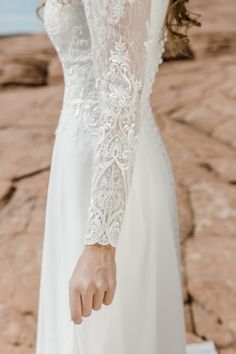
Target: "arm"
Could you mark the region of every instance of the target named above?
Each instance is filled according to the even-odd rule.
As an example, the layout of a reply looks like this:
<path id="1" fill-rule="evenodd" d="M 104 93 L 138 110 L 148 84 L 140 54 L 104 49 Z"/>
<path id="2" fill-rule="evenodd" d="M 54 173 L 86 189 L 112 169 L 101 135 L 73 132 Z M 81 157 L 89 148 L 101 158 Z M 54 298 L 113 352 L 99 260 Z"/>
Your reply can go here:
<path id="1" fill-rule="evenodd" d="M 94 72 L 100 112 L 100 118 L 92 183 L 92 192 L 87 225 L 87 231 L 83 242 L 88 245 L 98 243 L 104 245 L 109 244 L 117 246 L 122 225 L 130 187 L 135 158 L 140 119 L 140 104 L 142 95 L 145 66 L 145 42 L 147 38 L 147 22 L 150 16 L 151 0 L 84 0 L 86 15 L 91 37 L 92 49 L 92 57 L 94 65 Z"/>

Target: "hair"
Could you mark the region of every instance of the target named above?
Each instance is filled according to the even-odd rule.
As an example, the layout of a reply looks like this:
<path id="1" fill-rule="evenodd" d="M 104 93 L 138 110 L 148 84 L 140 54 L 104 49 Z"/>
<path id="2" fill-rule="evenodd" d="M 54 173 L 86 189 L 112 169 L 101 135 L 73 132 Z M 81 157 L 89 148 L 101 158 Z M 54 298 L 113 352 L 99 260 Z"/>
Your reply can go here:
<path id="1" fill-rule="evenodd" d="M 42 19 L 40 15 L 41 8 L 42 9 L 45 5 L 46 0 L 45 2 L 45 0 L 41 0 L 37 6 L 36 9 L 36 13 L 40 19 Z"/>
<path id="2" fill-rule="evenodd" d="M 189 57 L 191 56 L 188 45 L 189 43 L 188 31 L 190 27 L 194 26 L 201 27 L 201 22 L 197 20 L 201 15 L 193 12 L 187 9 L 186 4 L 190 0 L 169 0 L 169 6 L 166 14 L 165 21 L 167 41 L 168 50 L 171 56 L 181 56 L 181 55 Z M 42 19 L 40 15 L 40 10 L 45 6 L 46 0 L 41 0 L 36 9 L 37 15 Z M 71 0 L 56 0 L 61 3 L 66 4 Z"/>
<path id="3" fill-rule="evenodd" d="M 188 31 L 190 27 L 194 26 L 201 27 L 201 22 L 197 19 L 202 16 L 187 9 L 186 4 L 190 0 L 169 0 L 169 7 L 166 14 L 165 23 L 167 32 L 168 46 L 169 51 L 171 56 L 180 55 L 191 57 L 191 52 L 188 45 L 189 43 Z"/>

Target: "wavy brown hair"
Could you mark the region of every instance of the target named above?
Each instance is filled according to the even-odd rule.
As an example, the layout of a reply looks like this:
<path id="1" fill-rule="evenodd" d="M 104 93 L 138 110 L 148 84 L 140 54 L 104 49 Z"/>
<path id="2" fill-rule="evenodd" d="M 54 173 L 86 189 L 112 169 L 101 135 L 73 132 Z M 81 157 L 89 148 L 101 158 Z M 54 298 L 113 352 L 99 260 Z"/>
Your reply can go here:
<path id="1" fill-rule="evenodd" d="M 168 41 L 167 45 L 171 56 L 181 55 L 189 57 L 190 55 L 188 44 L 189 43 L 188 30 L 191 26 L 196 26 L 201 27 L 201 22 L 197 20 L 201 15 L 193 12 L 186 8 L 186 4 L 190 0 L 169 0 L 169 7 L 166 14 L 165 21 Z M 40 10 L 45 6 L 46 0 L 41 0 L 37 7 L 36 11 L 38 16 L 40 17 Z M 62 4 L 67 3 L 71 0 L 56 0 Z"/>
<path id="2" fill-rule="evenodd" d="M 189 10 L 186 5 L 190 0 L 169 0 L 169 7 L 166 15 L 165 22 L 167 31 L 168 43 L 168 49 L 171 56 L 180 55 L 187 56 L 187 57 L 191 56 L 188 45 L 189 43 L 188 31 L 190 27 L 194 26 L 201 27 L 201 22 L 197 19 L 202 16 Z"/>

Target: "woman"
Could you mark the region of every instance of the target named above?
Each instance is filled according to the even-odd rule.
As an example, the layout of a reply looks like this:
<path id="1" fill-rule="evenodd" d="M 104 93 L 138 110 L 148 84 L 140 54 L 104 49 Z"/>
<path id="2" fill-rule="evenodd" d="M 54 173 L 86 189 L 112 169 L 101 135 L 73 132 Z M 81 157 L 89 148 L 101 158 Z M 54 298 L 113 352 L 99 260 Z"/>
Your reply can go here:
<path id="1" fill-rule="evenodd" d="M 179 245 L 174 186 L 170 162 L 155 122 L 149 101 L 155 74 L 162 59 L 165 42 L 169 36 L 172 52 L 176 47 L 182 52 L 188 36 L 179 33 L 178 28 L 199 24 L 187 11 L 183 0 L 59 0 L 47 0 L 45 4 L 44 21 L 46 30 L 60 58 L 64 72 L 65 88 L 62 110 L 56 131 L 48 193 L 42 263 L 36 353 L 42 354 L 183 354 L 185 350 L 184 324 L 181 289 Z"/>

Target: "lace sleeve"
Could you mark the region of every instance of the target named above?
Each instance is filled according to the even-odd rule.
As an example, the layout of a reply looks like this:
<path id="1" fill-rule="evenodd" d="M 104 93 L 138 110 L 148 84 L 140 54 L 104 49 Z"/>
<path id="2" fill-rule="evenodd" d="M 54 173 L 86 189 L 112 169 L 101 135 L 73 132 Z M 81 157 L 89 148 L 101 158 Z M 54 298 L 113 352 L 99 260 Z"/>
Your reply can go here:
<path id="1" fill-rule="evenodd" d="M 104 245 L 109 243 L 115 247 L 117 246 L 122 225 L 133 171 L 140 119 L 140 106 L 143 88 L 144 74 L 145 42 L 147 38 L 147 30 L 150 13 L 151 0 L 83 0 L 92 43 L 92 55 L 97 94 L 99 103 L 99 112 L 100 116 L 92 183 L 91 202 L 89 209 L 87 228 L 84 243 L 89 244 L 99 243 Z"/>

